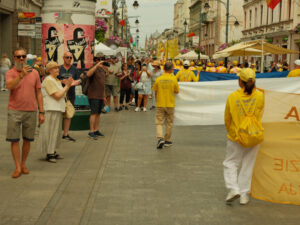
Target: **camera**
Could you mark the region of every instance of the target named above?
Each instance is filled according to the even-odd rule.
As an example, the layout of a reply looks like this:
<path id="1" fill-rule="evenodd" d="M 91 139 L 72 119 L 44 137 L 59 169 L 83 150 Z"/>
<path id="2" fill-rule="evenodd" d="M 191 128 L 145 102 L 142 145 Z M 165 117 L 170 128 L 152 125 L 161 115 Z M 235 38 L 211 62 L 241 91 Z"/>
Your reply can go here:
<path id="1" fill-rule="evenodd" d="M 69 79 L 67 78 L 72 77 L 72 75 L 67 73 L 65 73 L 59 76 L 63 79 Z"/>
<path id="2" fill-rule="evenodd" d="M 101 65 L 108 67 L 110 67 L 110 63 L 106 62 L 105 62 Z"/>

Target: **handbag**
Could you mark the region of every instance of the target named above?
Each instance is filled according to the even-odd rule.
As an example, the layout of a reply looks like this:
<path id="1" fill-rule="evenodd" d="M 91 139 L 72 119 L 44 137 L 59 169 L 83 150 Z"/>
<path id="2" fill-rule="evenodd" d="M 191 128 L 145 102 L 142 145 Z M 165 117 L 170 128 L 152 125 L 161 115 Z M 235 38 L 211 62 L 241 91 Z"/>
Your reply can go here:
<path id="1" fill-rule="evenodd" d="M 144 83 L 140 82 L 135 85 L 135 90 L 142 91 L 145 89 Z"/>
<path id="2" fill-rule="evenodd" d="M 65 118 L 66 118 L 70 119 L 74 117 L 75 113 L 75 109 L 73 105 L 69 99 L 65 98 L 66 103 L 65 110 Z"/>

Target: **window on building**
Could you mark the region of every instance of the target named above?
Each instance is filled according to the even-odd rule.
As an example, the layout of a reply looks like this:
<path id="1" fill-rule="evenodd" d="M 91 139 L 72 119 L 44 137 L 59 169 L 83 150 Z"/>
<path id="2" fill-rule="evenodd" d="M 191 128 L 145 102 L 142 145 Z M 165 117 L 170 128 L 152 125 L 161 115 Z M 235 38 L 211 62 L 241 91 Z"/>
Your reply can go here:
<path id="1" fill-rule="evenodd" d="M 274 21 L 274 10 L 271 10 L 271 23 L 275 22 Z"/>
<path id="2" fill-rule="evenodd" d="M 291 12 L 292 0 L 288 0 L 288 19 L 291 19 Z"/>
<path id="3" fill-rule="evenodd" d="M 267 7 L 267 14 L 266 25 L 270 24 L 269 23 L 269 9 Z"/>
<path id="4" fill-rule="evenodd" d="M 244 24 L 244 29 L 248 28 L 247 27 L 247 15 L 246 10 L 244 14 L 244 19 L 245 23 Z"/>
<path id="5" fill-rule="evenodd" d="M 249 28 L 252 28 L 252 23 L 251 25 L 252 17 L 252 10 L 250 10 L 249 17 Z"/>
<path id="6" fill-rule="evenodd" d="M 281 22 L 282 12 L 282 1 L 280 1 L 279 15 L 279 22 Z"/>
<path id="7" fill-rule="evenodd" d="M 258 17 L 257 12 L 257 8 L 255 8 L 255 14 L 254 23 L 254 27 L 257 27 L 257 15 Z"/>
<path id="8" fill-rule="evenodd" d="M 261 7 L 261 12 L 260 25 L 263 25 L 263 12 L 264 8 L 262 4 Z"/>

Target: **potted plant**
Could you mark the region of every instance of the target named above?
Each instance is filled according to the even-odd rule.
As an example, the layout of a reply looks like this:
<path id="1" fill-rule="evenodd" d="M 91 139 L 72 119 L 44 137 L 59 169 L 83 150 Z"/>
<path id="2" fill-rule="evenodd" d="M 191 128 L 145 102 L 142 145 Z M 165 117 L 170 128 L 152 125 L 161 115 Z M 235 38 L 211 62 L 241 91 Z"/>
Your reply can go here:
<path id="1" fill-rule="evenodd" d="M 106 22 L 100 19 L 98 19 L 96 20 L 95 29 L 95 38 L 98 43 L 104 43 L 106 39 L 105 38 L 105 34 L 108 28 Z"/>

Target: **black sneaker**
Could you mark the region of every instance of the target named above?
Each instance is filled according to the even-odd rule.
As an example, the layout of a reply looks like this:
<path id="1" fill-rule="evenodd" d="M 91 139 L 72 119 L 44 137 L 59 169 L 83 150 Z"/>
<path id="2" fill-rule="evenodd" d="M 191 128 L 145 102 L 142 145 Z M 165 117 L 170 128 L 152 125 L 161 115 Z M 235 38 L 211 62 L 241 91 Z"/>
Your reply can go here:
<path id="1" fill-rule="evenodd" d="M 160 139 L 159 141 L 158 139 L 157 148 L 158 149 L 162 149 L 164 145 L 165 142 L 164 139 Z"/>
<path id="2" fill-rule="evenodd" d="M 156 109 L 155 108 L 155 106 L 153 106 L 149 109 L 152 110 Z"/>
<path id="3" fill-rule="evenodd" d="M 169 147 L 172 146 L 173 143 L 169 141 L 165 141 L 164 145 L 165 147 Z"/>
<path id="4" fill-rule="evenodd" d="M 125 110 L 129 110 L 128 106 L 125 106 Z"/>
<path id="5" fill-rule="evenodd" d="M 123 111 L 121 110 L 123 109 L 121 105 L 118 110 L 121 111 Z"/>
<path id="6" fill-rule="evenodd" d="M 119 110 L 116 106 L 115 108 L 115 112 L 118 112 Z"/>
<path id="7" fill-rule="evenodd" d="M 104 137 L 104 135 L 100 132 L 98 131 L 100 130 L 96 131 L 95 130 L 94 135 L 97 137 Z"/>
<path id="8" fill-rule="evenodd" d="M 66 140 L 75 142 L 76 140 L 68 135 L 64 136 L 61 138 Z"/>
<path id="9" fill-rule="evenodd" d="M 97 140 L 97 135 L 96 137 L 95 132 L 89 132 L 88 135 L 88 137 L 92 139 Z"/>

